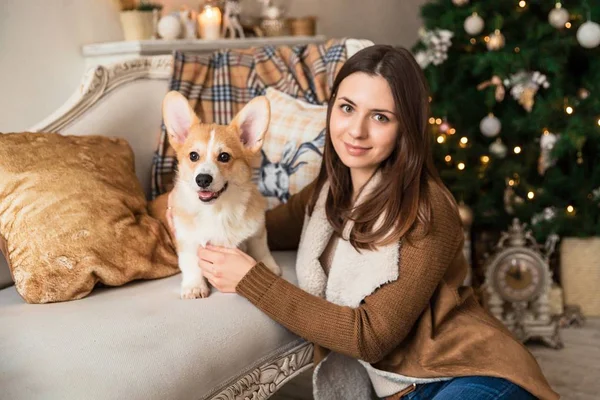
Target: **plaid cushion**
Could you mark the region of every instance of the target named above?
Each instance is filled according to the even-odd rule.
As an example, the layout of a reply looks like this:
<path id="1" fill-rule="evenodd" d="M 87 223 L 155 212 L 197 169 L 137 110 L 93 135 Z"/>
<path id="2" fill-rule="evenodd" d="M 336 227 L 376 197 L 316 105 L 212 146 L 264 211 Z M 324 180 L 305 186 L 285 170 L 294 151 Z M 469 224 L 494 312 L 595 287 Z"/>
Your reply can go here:
<path id="1" fill-rule="evenodd" d="M 263 145 L 259 162 L 255 166 L 255 179 L 262 194 L 267 197 L 268 208 L 272 208 L 287 200 L 291 195 L 297 193 L 317 177 L 322 159 L 322 152 L 325 141 L 325 133 L 327 105 L 313 105 L 292 97 L 273 88 L 268 88 L 265 93 L 271 104 L 271 119 L 268 132 Z"/>
<path id="2" fill-rule="evenodd" d="M 170 84 L 170 90 L 177 90 L 185 96 L 202 121 L 208 123 L 228 124 L 247 102 L 254 97 L 265 94 L 268 87 L 274 88 L 295 98 L 303 100 L 311 104 L 324 104 L 329 99 L 334 78 L 346 59 L 346 51 L 345 40 L 330 40 L 325 43 L 293 46 L 269 46 L 247 49 L 224 50 L 208 54 L 188 54 L 175 51 L 173 75 Z M 152 198 L 172 189 L 176 168 L 175 154 L 168 141 L 164 123 L 162 123 L 158 148 L 154 158 L 152 170 Z"/>

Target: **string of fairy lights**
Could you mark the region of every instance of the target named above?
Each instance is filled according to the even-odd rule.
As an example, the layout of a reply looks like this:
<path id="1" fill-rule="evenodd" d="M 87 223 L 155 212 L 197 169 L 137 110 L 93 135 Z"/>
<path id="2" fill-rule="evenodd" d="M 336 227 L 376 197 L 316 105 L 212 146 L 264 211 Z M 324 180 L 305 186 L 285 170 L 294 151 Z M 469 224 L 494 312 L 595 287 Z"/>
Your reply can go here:
<path id="1" fill-rule="evenodd" d="M 456 128 L 452 127 L 448 121 L 439 117 L 429 117 L 429 124 L 437 127 L 435 134 L 437 143 L 441 145 L 447 143 L 450 137 L 456 136 Z M 513 187 L 520 185 L 519 175 L 515 173 L 512 178 L 507 178 L 506 182 L 508 186 Z M 465 136 L 461 136 L 458 140 L 458 146 L 463 149 L 469 147 L 469 139 Z M 486 166 L 491 160 L 490 155 L 484 154 L 479 157 L 481 166 Z M 467 167 L 465 160 L 461 160 L 454 166 L 460 171 L 464 171 Z M 450 166 L 454 160 L 451 154 L 447 154 L 443 157 L 446 164 Z M 536 189 L 532 189 L 527 192 L 527 199 L 532 201 L 535 197 L 535 193 Z M 514 154 L 521 154 L 523 150 L 521 145 L 515 145 L 512 150 Z M 575 214 L 575 209 L 572 205 L 568 205 L 565 209 L 568 214 Z M 567 106 L 564 111 L 568 115 L 572 115 L 575 111 L 572 106 Z M 578 153 L 578 162 L 580 165 L 583 161 L 580 150 Z M 544 135 L 551 135 L 550 131 L 545 128 L 542 133 Z M 596 122 L 600 129 L 600 116 Z M 495 141 L 490 147 L 501 142 Z M 587 198 L 592 199 L 591 193 Z M 498 158 L 505 158 L 503 156 Z"/>
<path id="2" fill-rule="evenodd" d="M 505 44 L 505 37 L 497 25 L 492 34 L 479 36 L 484 27 L 484 20 L 474 11 L 473 14 L 465 20 L 464 28 L 472 37 L 468 41 L 473 46 L 480 40 L 484 41 L 489 52 L 503 48 Z M 446 117 L 437 117 L 433 116 L 429 119 L 429 123 L 434 128 L 435 140 L 439 145 L 447 144 L 451 140 L 458 140 L 458 146 L 463 149 L 469 148 L 469 137 L 458 135 L 456 130 L 448 121 Z M 589 7 L 585 2 L 588 11 L 587 21 L 581 25 L 577 33 L 577 39 L 583 47 L 589 48 L 596 47 L 600 41 L 600 26 L 596 23 L 591 21 Z M 558 0 L 548 16 L 549 24 L 558 29 L 570 29 L 574 26 L 570 20 L 581 19 L 582 15 L 571 15 Z M 490 112 L 480 126 L 483 134 L 488 137 L 496 136 L 500 131 L 501 127 L 500 121 Z M 508 150 L 499 137 L 489 145 L 490 154 L 500 159 L 505 157 Z M 496 100 L 502 101 L 504 97 L 504 87 L 498 77 L 480 85 L 483 88 L 492 85 L 496 86 Z M 454 160 L 452 154 L 446 154 L 443 159 L 449 167 L 453 165 L 460 171 L 465 171 L 467 167 L 466 161 L 461 159 Z M 576 114 L 575 105 L 564 97 L 564 111 L 567 116 Z M 506 177 L 506 185 L 511 188 L 520 185 L 520 178 L 516 172 L 512 177 Z M 490 163 L 491 159 L 490 155 L 484 154 L 479 157 L 480 165 L 484 167 Z M 537 188 L 528 187 L 526 196 L 528 200 L 535 200 Z M 577 94 L 580 100 L 585 100 L 590 94 L 586 88 L 580 88 Z M 527 0 L 520 0 L 517 4 L 517 11 L 522 12 L 528 8 Z M 521 154 L 523 150 L 522 145 L 513 145 L 512 152 L 516 155 Z M 569 204 L 564 208 L 567 214 L 572 215 L 576 213 L 575 207 Z M 518 100 L 530 112 L 534 100 L 530 98 L 530 104 L 525 104 L 522 98 Z M 548 87 L 550 83 L 544 82 L 545 76 L 540 80 L 537 72 L 538 86 Z M 455 5 L 460 6 L 468 4 L 469 0 L 453 0 Z M 578 164 L 584 163 L 580 149 L 577 155 Z M 543 128 L 542 135 L 554 135 L 547 128 Z M 597 115 L 595 123 L 600 127 L 600 115 Z M 518 46 L 513 49 L 516 54 L 522 50 Z M 509 85 L 513 82 L 505 78 L 504 83 Z M 498 97 L 498 92 L 501 88 L 501 98 Z M 466 50 L 472 51 L 472 46 Z M 592 199 L 592 193 L 587 197 Z M 433 101 L 430 96 L 429 101 Z"/>

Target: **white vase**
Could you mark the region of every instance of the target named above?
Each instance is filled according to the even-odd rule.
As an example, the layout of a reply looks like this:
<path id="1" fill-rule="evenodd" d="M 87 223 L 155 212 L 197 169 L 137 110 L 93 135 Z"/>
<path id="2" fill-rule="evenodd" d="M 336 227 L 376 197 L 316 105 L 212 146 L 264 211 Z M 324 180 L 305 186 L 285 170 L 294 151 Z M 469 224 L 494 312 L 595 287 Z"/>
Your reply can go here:
<path id="1" fill-rule="evenodd" d="M 151 39 L 154 33 L 153 12 L 151 11 L 145 11 L 131 10 L 129 11 L 120 11 L 120 17 L 121 23 L 123 30 L 125 41 L 146 40 Z"/>

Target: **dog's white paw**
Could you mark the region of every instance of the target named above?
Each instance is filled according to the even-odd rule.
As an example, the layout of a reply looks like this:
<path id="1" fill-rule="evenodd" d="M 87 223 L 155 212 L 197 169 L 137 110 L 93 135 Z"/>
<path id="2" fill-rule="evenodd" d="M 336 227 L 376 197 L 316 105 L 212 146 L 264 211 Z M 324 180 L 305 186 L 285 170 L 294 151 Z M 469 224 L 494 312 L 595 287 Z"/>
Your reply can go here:
<path id="1" fill-rule="evenodd" d="M 280 276 L 282 275 L 282 271 L 280 267 L 273 261 L 269 262 L 270 261 L 263 261 L 263 264 L 270 270 L 277 275 Z"/>
<path id="2" fill-rule="evenodd" d="M 182 286 L 181 291 L 181 299 L 188 299 L 207 298 L 211 292 L 210 288 L 206 285 L 199 285 L 197 286 Z"/>

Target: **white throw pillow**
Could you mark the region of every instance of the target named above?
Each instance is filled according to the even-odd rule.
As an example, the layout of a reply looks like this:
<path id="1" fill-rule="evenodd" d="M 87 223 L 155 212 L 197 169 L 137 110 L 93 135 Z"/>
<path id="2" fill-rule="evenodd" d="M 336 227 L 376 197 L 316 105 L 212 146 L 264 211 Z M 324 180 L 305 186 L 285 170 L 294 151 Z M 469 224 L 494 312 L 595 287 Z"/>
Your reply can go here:
<path id="1" fill-rule="evenodd" d="M 269 209 L 287 201 L 290 196 L 298 192 L 317 177 L 322 162 L 322 153 L 325 141 L 325 134 L 327 105 L 313 105 L 295 98 L 272 88 L 267 88 L 266 95 L 270 102 L 271 110 L 271 120 L 268 134 L 265 139 L 260 158 L 256 160 L 255 179 L 261 192 L 267 199 Z"/>

